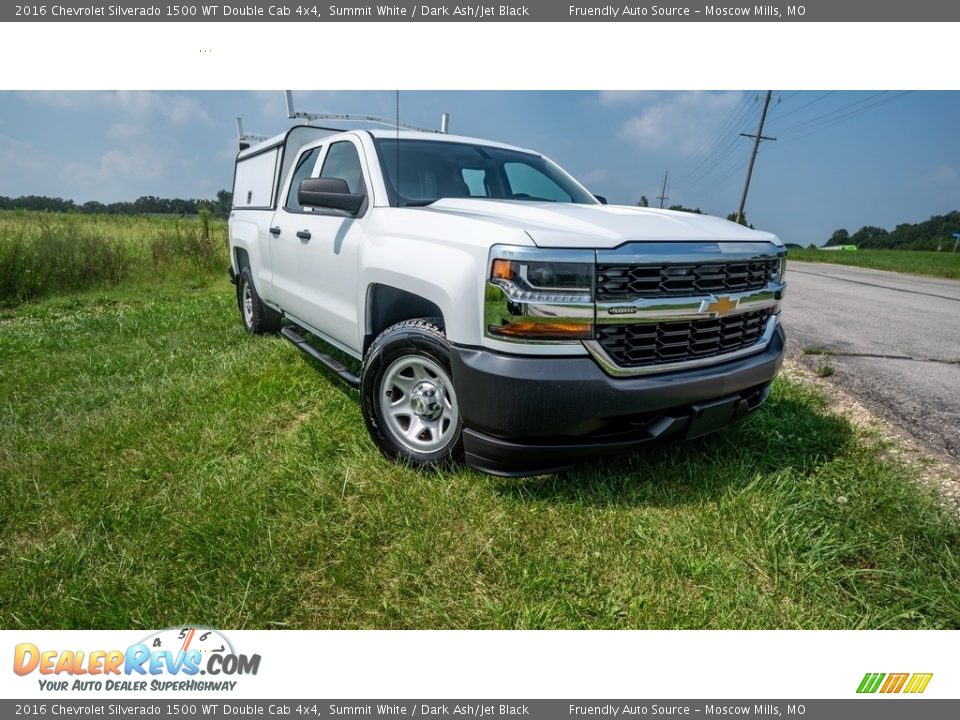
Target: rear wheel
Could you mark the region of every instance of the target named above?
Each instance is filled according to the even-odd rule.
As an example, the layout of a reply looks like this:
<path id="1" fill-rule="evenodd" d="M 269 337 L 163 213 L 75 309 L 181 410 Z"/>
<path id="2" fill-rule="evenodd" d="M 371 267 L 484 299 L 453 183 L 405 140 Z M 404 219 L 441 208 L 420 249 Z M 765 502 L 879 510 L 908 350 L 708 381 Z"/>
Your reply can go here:
<path id="1" fill-rule="evenodd" d="M 281 317 L 280 313 L 266 305 L 261 301 L 253 283 L 252 275 L 249 268 L 245 268 L 240 274 L 237 285 L 237 293 L 238 305 L 243 325 L 247 332 L 253 334 L 274 333 L 279 331 L 281 324 Z"/>
<path id="2" fill-rule="evenodd" d="M 366 356 L 361 379 L 361 396 L 365 421 L 371 436 L 383 454 L 392 460 L 401 460 L 418 467 L 447 466 L 460 461 L 463 457 L 462 424 L 450 370 L 449 345 L 442 329 L 431 320 L 418 319 L 401 322 L 389 328 L 376 338 Z"/>

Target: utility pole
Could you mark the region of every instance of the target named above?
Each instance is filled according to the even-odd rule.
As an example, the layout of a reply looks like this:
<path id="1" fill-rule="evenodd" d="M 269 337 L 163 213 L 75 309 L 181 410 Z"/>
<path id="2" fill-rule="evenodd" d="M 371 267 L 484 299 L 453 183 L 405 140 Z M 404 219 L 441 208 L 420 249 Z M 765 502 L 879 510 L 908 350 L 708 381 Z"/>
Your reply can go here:
<path id="1" fill-rule="evenodd" d="M 956 232 L 952 234 L 955 239 L 955 243 L 953 251 L 955 254 L 957 251 L 957 247 L 960 242 L 960 232 Z"/>
<path id="2" fill-rule="evenodd" d="M 660 200 L 660 208 L 663 209 L 664 207 L 665 201 L 669 199 L 667 195 L 668 181 L 669 171 L 666 171 L 663 180 L 660 195 L 656 198 Z"/>
<path id="3" fill-rule="evenodd" d="M 755 161 L 758 152 L 760 141 L 765 140 L 775 141 L 776 138 L 763 136 L 763 129 L 768 109 L 771 99 L 772 91 L 768 90 L 765 97 L 764 104 L 761 114 L 757 131 L 755 135 L 744 133 L 740 133 L 741 136 L 754 139 L 751 157 L 749 163 L 743 191 L 737 215 L 737 223 L 743 223 L 745 206 Z"/>

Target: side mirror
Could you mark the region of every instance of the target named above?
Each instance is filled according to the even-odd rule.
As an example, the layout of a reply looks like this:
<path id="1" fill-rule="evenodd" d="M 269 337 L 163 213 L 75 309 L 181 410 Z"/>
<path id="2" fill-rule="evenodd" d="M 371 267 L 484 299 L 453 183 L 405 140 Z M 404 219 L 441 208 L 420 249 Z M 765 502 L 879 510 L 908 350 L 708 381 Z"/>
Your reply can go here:
<path id="1" fill-rule="evenodd" d="M 365 194 L 356 194 L 350 193 L 346 181 L 340 178 L 307 178 L 302 180 L 298 189 L 298 201 L 301 206 L 306 206 L 340 210 L 355 216 L 360 210 L 366 198 Z"/>
<path id="2" fill-rule="evenodd" d="M 599 195 L 594 195 L 594 196 L 601 204 L 606 205 L 608 204 L 608 201 L 606 197 Z"/>

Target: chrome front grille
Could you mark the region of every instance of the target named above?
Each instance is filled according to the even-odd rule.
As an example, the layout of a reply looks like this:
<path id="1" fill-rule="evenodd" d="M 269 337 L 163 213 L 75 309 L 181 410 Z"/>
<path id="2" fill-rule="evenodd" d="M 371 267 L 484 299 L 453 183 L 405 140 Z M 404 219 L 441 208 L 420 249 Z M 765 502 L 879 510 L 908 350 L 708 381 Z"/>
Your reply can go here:
<path id="1" fill-rule="evenodd" d="M 770 309 L 763 309 L 723 317 L 691 320 L 605 325 L 598 327 L 596 341 L 616 365 L 623 368 L 637 368 L 709 358 L 745 349 L 757 344 L 763 336 L 770 316 Z"/>
<path id="2" fill-rule="evenodd" d="M 608 374 L 615 376 L 635 376 L 703 367 L 751 355 L 767 347 L 775 335 L 785 285 L 782 273 L 785 249 L 771 242 L 702 242 L 635 242 L 596 252 L 594 295 L 596 303 L 595 337 L 582 343 Z"/>
<path id="3" fill-rule="evenodd" d="M 733 261 L 692 263 L 598 264 L 596 274 L 596 296 L 598 300 L 609 300 L 623 297 L 642 298 L 673 296 L 691 296 L 709 293 L 740 292 L 762 289 L 775 279 L 779 268 L 780 260 L 776 257 Z"/>

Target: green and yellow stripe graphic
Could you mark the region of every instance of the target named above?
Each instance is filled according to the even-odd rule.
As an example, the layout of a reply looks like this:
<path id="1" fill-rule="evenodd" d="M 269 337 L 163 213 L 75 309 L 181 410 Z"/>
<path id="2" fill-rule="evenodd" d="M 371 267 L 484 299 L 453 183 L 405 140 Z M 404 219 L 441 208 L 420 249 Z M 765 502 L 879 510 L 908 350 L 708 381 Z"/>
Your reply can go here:
<path id="1" fill-rule="evenodd" d="M 923 693 L 933 676 L 933 673 L 871 673 L 867 672 L 855 692 L 862 694 L 883 693 L 883 694 L 900 693 L 918 694 Z"/>

